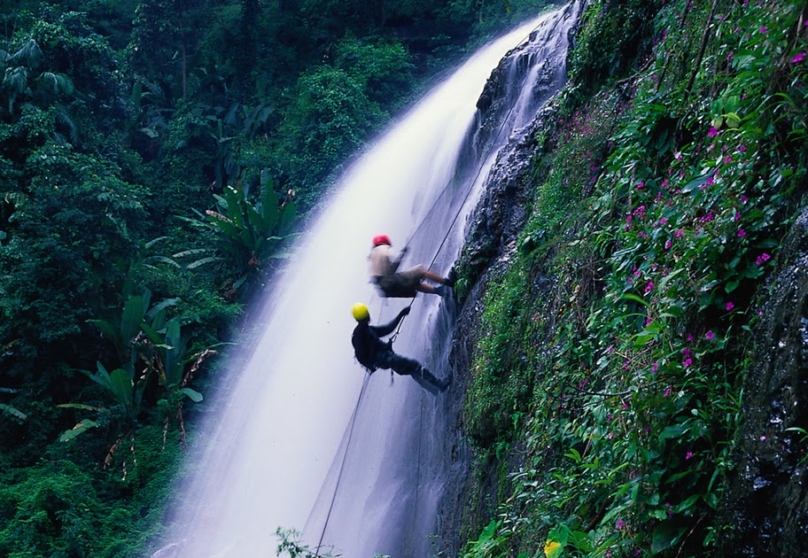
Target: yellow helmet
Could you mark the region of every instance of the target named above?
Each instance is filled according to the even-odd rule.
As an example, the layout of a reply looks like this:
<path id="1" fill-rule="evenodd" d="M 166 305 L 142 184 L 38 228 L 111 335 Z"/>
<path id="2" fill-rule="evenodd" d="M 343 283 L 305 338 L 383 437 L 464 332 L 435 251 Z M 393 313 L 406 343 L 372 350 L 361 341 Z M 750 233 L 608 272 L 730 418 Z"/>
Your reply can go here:
<path id="1" fill-rule="evenodd" d="M 352 312 L 353 316 L 357 321 L 361 321 L 365 320 L 369 318 L 369 309 L 365 304 L 361 303 L 355 303 L 352 307 Z"/>

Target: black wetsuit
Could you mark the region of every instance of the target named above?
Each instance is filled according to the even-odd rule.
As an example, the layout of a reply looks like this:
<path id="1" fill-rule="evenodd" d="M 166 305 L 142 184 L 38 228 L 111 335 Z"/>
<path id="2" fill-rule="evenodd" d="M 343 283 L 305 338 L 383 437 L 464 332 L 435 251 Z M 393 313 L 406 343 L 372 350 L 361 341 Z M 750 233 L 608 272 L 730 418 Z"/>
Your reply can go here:
<path id="1" fill-rule="evenodd" d="M 368 320 L 359 321 L 352 335 L 352 342 L 357 360 L 367 369 L 371 372 L 381 369 L 390 369 L 401 375 L 419 376 L 442 391 L 448 386 L 448 382 L 438 380 L 432 373 L 415 360 L 399 355 L 393 351 L 391 342 L 385 342 L 381 338 L 392 333 L 399 323 L 409 312 L 409 307 L 402 310 L 392 321 L 385 325 L 377 326 L 371 326 Z"/>

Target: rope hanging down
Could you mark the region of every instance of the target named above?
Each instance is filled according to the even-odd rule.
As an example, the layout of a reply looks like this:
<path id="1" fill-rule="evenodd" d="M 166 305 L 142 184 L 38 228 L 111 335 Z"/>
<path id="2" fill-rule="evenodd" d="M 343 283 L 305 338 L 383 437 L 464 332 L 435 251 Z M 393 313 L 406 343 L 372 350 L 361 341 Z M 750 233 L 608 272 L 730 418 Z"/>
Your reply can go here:
<path id="1" fill-rule="evenodd" d="M 449 226 L 428 267 L 431 268 L 444 246 L 461 213 L 473 190 L 473 186 L 479 178 L 483 170 L 484 166 L 481 164 L 470 183 L 470 185 Z M 405 248 L 409 246 L 415 236 L 424 224 L 436 206 L 438 201 L 448 189 L 452 182 L 450 180 L 439 195 L 436 201 L 421 221 L 405 244 Z M 505 117 L 502 121 L 495 137 L 499 137 L 514 108 L 512 105 Z M 391 342 L 395 341 L 400 332 L 405 316 L 399 323 L 394 334 L 391 336 Z M 411 308 L 417 295 L 414 295 L 406 307 Z"/>
<path id="2" fill-rule="evenodd" d="M 362 388 L 350 421 L 349 432 L 333 495 L 329 507 L 318 544 L 315 550 L 315 558 L 320 558 L 320 551 L 334 505 L 343 473 L 359 407 L 363 398 L 370 379 L 369 372 L 365 377 Z M 453 228 L 473 189 L 473 185 L 479 177 L 483 169 L 482 164 L 476 173 L 466 194 L 444 236 L 429 265 L 431 269 L 444 246 Z M 451 185 L 453 181 L 450 180 L 439 195 L 436 201 L 421 221 L 405 244 L 405 247 L 409 245 L 413 238 L 419 231 L 437 205 L 437 201 L 441 198 Z M 416 498 L 420 484 L 421 444 L 422 432 L 419 436 L 418 457 L 418 485 L 416 489 Z M 501 124 L 495 137 L 499 137 L 514 108 L 512 105 Z M 399 334 L 404 319 L 403 317 L 391 339 L 391 343 Z M 423 408 L 419 416 L 419 433 L 423 428 Z M 516 44 L 519 45 L 533 33 L 538 28 L 540 24 Z M 412 307 L 416 297 L 413 295 L 407 307 Z"/>
<path id="3" fill-rule="evenodd" d="M 365 377 L 357 402 L 350 421 L 349 432 L 334 491 L 325 520 L 318 544 L 315 550 L 315 557 L 319 557 L 322 546 L 323 540 L 334 505 L 345 465 L 347 455 L 353 434 L 356 418 L 360 404 L 363 398 L 369 382 L 370 375 L 368 372 Z"/>

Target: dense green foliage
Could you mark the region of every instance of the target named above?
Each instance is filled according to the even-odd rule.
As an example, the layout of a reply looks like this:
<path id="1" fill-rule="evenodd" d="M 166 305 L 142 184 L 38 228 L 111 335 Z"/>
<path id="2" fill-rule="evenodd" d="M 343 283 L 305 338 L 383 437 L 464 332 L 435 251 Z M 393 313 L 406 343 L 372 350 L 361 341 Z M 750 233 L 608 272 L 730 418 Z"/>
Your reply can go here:
<path id="1" fill-rule="evenodd" d="M 216 355 L 222 346 L 241 341 L 234 326 L 248 323 L 249 302 L 269 284 L 290 239 L 351 156 L 432 80 L 433 74 L 461 56 L 467 44 L 537 11 L 545 2 L 474 0 L 400 0 L 367 2 L 338 0 L 69 0 L 51 3 L 33 0 L 0 3 L 0 275 L 0 554 L 17 558 L 47 556 L 136 556 L 153 546 L 160 535 L 162 513 L 186 436 L 221 363 Z"/>
<path id="2" fill-rule="evenodd" d="M 481 472 L 518 446 L 520 467 L 501 480 L 500 504 L 487 527 L 477 526 L 464 557 L 726 555 L 723 550 L 738 533 L 722 509 L 728 474 L 734 465 L 733 447 L 742 418 L 743 378 L 750 365 L 750 337 L 766 276 L 776 262 L 781 239 L 803 197 L 808 163 L 807 10 L 803 1 L 613 2 L 593 2 L 585 15 L 576 48 L 571 53 L 571 81 L 555 104 L 555 130 L 537 138 L 533 180 L 534 204 L 512 264 L 489 287 L 466 407 L 468 429 L 481 453 Z"/>

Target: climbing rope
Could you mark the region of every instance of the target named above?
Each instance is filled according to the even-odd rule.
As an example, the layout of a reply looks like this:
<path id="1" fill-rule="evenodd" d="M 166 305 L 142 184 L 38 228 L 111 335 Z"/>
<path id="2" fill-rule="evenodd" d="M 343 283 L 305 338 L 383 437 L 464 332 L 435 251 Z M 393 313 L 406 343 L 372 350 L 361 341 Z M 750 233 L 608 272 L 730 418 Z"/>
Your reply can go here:
<path id="1" fill-rule="evenodd" d="M 319 552 L 321 548 L 327 527 L 335 502 L 342 476 L 350 444 L 353 434 L 356 418 L 360 404 L 364 396 L 369 380 L 371 374 L 367 372 L 358 399 L 349 424 L 349 429 L 343 457 L 338 474 L 334 491 L 329 507 L 318 544 L 315 550 L 315 557 L 320 557 Z"/>
<path id="2" fill-rule="evenodd" d="M 450 224 L 428 267 L 430 269 L 437 259 L 467 202 L 473 190 L 473 185 L 476 183 L 484 169 L 484 165 L 480 165 L 471 182 L 469 187 Z M 415 231 L 406 242 L 405 247 L 408 247 L 412 240 L 428 218 L 431 213 L 437 205 L 437 200 L 439 200 L 448 189 L 451 184 L 451 180 L 438 197 L 433 205 L 421 221 Z M 512 105 L 505 117 L 503 118 L 495 137 L 499 137 L 514 108 Z M 394 334 L 391 336 L 391 342 L 395 340 L 400 332 L 405 316 L 399 323 Z M 414 295 L 406 307 L 411 308 L 417 295 Z"/>
<path id="3" fill-rule="evenodd" d="M 433 210 L 437 207 L 437 203 L 455 182 L 455 175 L 447 183 L 441 191 L 430 209 L 410 236 L 403 246 L 408 247 L 412 240 L 418 233 L 427 221 Z M 542 24 L 540 21 L 535 27 L 516 43 L 517 46 L 530 39 L 530 37 Z M 502 121 L 495 137 L 499 137 L 514 108 L 512 105 L 506 116 Z M 475 175 L 471 184 L 473 185 L 479 177 L 482 166 Z M 460 207 L 459 213 L 462 209 L 471 190 L 471 187 Z M 447 237 L 457 218 L 457 214 L 447 233 Z M 443 245 L 443 242 L 432 262 L 434 262 Z"/>
<path id="4" fill-rule="evenodd" d="M 318 544 L 315 551 L 315 558 L 320 558 L 319 554 L 339 489 L 354 429 L 357 414 L 370 379 L 370 372 L 365 378 L 350 421 L 348 436 L 334 490 Z M 432 267 L 436 261 L 470 196 L 474 185 L 478 179 L 483 169 L 483 164 L 477 171 L 464 197 L 430 263 L 428 268 Z M 417 458 L 416 501 L 419 496 L 421 469 L 421 444 L 423 436 L 423 400 L 419 416 L 419 429 Z M 454 182 L 454 177 L 445 186 L 430 209 L 421 221 L 405 244 L 406 248 L 427 221 L 440 199 Z M 495 137 L 499 137 L 514 108 L 512 105 L 502 122 Z M 391 337 L 390 342 L 391 344 L 399 334 L 405 315 L 399 322 L 395 332 Z M 516 45 L 522 44 L 541 25 L 539 24 L 522 39 Z M 414 295 L 406 307 L 411 308 L 416 298 Z"/>
<path id="5" fill-rule="evenodd" d="M 480 165 L 472 180 L 470 181 L 470 185 L 449 226 L 428 267 L 431 268 L 434 264 L 443 248 L 461 213 L 473 190 L 473 185 L 476 183 L 484 169 L 484 165 Z M 432 212 L 437 206 L 438 202 L 454 183 L 454 178 L 448 181 L 425 216 L 421 220 L 419 224 L 404 245 L 405 250 L 409 246 L 413 239 L 428 220 Z M 499 126 L 494 137 L 499 138 L 515 107 L 511 106 Z M 516 44 L 519 45 L 530 38 L 531 34 L 538 29 L 541 24 L 540 22 L 524 37 Z M 395 340 L 400 332 L 404 319 L 403 317 L 391 338 L 391 342 Z M 417 295 L 414 295 L 406 307 L 411 308 Z"/>

